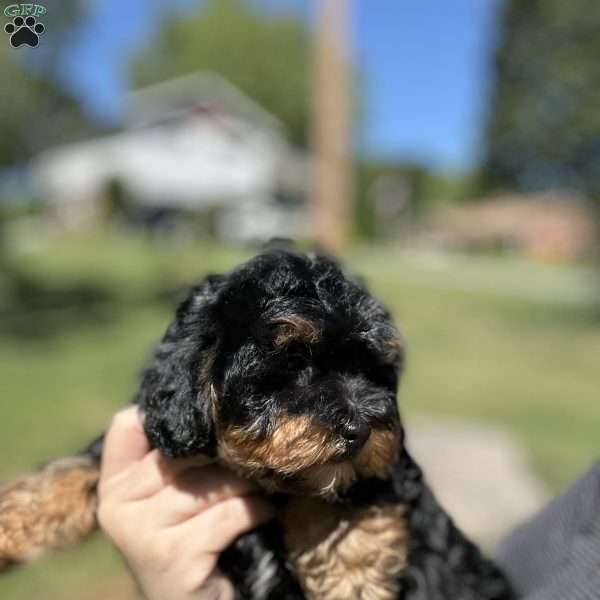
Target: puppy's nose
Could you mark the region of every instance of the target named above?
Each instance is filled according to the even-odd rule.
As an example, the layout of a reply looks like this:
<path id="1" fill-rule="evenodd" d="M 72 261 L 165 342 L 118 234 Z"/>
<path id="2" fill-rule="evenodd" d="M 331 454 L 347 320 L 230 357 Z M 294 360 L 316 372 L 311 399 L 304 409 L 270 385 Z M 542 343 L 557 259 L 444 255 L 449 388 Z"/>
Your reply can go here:
<path id="1" fill-rule="evenodd" d="M 352 420 L 344 423 L 338 430 L 338 434 L 344 439 L 348 451 L 355 452 L 363 447 L 370 435 L 370 427 L 364 422 L 356 420 Z"/>

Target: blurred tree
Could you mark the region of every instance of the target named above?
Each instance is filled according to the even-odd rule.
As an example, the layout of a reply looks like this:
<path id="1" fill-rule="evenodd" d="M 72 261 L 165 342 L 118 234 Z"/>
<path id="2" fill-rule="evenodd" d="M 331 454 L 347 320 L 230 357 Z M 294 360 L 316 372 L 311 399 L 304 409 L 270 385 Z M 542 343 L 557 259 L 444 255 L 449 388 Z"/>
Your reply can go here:
<path id="1" fill-rule="evenodd" d="M 87 121 L 81 114 L 78 103 L 64 92 L 49 78 L 42 74 L 28 70 L 18 60 L 15 50 L 7 45 L 0 44 L 0 72 L 8 84 L 3 85 L 0 92 L 0 168 L 20 164 L 32 157 L 35 153 L 59 141 L 70 139 L 88 127 Z"/>
<path id="2" fill-rule="evenodd" d="M 482 184 L 487 191 L 503 187 L 525 191 L 559 187 L 574 189 L 600 199 L 600 67 L 600 3 L 594 0 L 507 0 L 502 18 L 495 67 L 496 82 L 492 100 L 487 135 L 487 156 L 484 162 Z"/>
<path id="3" fill-rule="evenodd" d="M 71 39 L 78 34 L 78 26 L 88 6 L 86 0 L 65 0 L 60 3 L 60 11 L 53 7 L 41 19 L 45 26 L 45 31 L 39 46 L 35 48 L 23 47 L 15 49 L 5 40 L 0 45 L 0 71 L 3 81 L 0 91 L 0 177 L 3 170 L 24 166 L 35 154 L 50 146 L 79 138 L 98 130 L 84 116 L 79 103 L 66 92 L 59 83 L 61 67 L 69 57 Z M 0 198 L 0 285 L 6 289 L 9 285 L 16 289 L 34 289 L 24 284 L 25 279 L 12 262 L 7 245 L 5 230 L 9 221 L 27 208 L 24 201 L 32 198 L 11 198 L 8 206 L 3 201 L 7 198 Z"/>
<path id="4" fill-rule="evenodd" d="M 17 49 L 11 47 L 8 42 L 0 44 L 0 71 L 3 81 L 0 92 L 0 168 L 22 164 L 38 151 L 58 142 L 72 139 L 90 132 L 91 126 L 80 110 L 79 103 L 63 90 L 59 83 L 61 66 L 68 57 L 71 41 L 78 31 L 77 26 L 83 17 L 86 5 L 85 0 L 66 0 L 60 4 L 60 10 L 50 9 L 42 19 L 46 29 L 41 42 L 37 48 L 21 47 Z"/>
<path id="5" fill-rule="evenodd" d="M 308 101 L 309 34 L 301 22 L 292 18 L 264 17 L 258 14 L 244 0 L 207 0 L 195 14 L 186 14 L 167 23 L 160 33 L 157 42 L 136 57 L 132 66 L 134 82 L 138 85 L 146 85 L 199 70 L 211 70 L 219 73 L 283 121 L 287 127 L 293 142 L 305 145 L 307 137 Z"/>

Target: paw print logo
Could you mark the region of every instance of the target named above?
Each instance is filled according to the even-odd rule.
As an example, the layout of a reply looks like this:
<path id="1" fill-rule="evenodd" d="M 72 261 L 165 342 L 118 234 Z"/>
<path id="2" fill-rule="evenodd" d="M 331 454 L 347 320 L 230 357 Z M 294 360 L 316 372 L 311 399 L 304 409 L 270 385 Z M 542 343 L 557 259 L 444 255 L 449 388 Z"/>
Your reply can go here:
<path id="1" fill-rule="evenodd" d="M 13 19 L 11 23 L 7 23 L 4 28 L 6 33 L 10 35 L 10 44 L 15 48 L 23 45 L 27 45 L 31 47 L 36 47 L 39 42 L 39 36 L 44 33 L 45 29 L 44 25 L 36 20 L 32 15 L 25 18 L 18 16 Z"/>

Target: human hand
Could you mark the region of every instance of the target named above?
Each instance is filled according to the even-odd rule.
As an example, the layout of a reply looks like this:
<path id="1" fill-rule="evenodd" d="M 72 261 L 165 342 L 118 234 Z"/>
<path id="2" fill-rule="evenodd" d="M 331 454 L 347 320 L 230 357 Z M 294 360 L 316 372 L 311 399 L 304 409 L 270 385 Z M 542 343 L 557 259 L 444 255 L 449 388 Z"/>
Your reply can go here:
<path id="1" fill-rule="evenodd" d="M 148 600 L 198 600 L 206 598 L 228 600 L 234 597 L 233 585 L 217 568 L 218 555 L 241 534 L 253 529 L 272 516 L 272 509 L 266 501 L 258 496 L 253 485 L 214 465 L 197 467 L 189 459 L 181 460 L 167 459 L 149 448 L 136 407 L 132 407 L 116 414 L 105 438 L 99 487 L 99 502 L 98 517 L 100 525 L 121 551 Z"/>

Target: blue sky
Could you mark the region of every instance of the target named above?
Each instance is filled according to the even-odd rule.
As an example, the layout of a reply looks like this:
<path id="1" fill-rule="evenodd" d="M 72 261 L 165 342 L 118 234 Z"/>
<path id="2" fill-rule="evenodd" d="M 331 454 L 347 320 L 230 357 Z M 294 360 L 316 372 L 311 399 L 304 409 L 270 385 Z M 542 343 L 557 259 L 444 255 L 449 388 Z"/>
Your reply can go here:
<path id="1" fill-rule="evenodd" d="M 465 169 L 477 163 L 490 81 L 489 67 L 495 42 L 496 18 L 501 0 L 354 0 L 351 37 L 353 58 L 361 74 L 364 105 L 363 119 L 356 133 L 357 150 L 364 155 L 381 158 L 416 160 L 441 169 Z M 127 88 L 125 63 L 127 55 L 149 39 L 165 17 L 178 12 L 183 14 L 199 3 L 192 0 L 98 0 L 89 3 L 89 16 L 73 38 L 74 50 L 60 70 L 62 81 L 83 100 L 91 114 L 105 119 L 118 118 L 123 95 Z M 251 0 L 262 10 L 269 12 L 291 12 L 310 22 L 315 0 Z"/>

